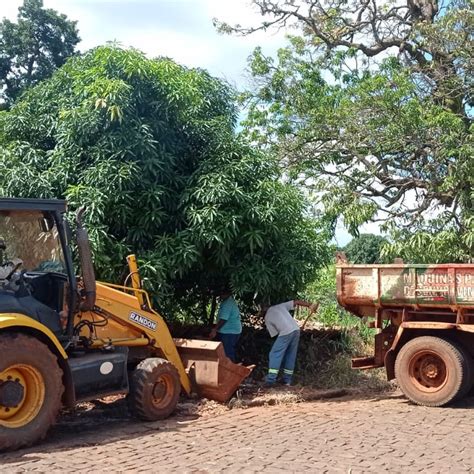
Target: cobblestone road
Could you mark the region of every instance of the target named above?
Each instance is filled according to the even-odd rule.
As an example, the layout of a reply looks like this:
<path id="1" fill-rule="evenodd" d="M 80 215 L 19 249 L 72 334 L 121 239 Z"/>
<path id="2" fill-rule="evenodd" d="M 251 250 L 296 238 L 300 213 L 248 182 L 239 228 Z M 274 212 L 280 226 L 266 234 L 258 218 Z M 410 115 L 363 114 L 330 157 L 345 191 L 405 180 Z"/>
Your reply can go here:
<path id="1" fill-rule="evenodd" d="M 202 418 L 192 421 L 180 421 L 176 418 L 159 423 L 145 423 L 117 421 L 87 428 L 79 418 L 77 425 L 57 426 L 48 441 L 36 447 L 21 451 L 0 455 L 0 472 L 16 472 L 30 470 L 46 472 L 62 471 L 71 472 L 151 471 L 158 472 L 274 472 L 403 472 L 425 471 L 430 472 L 474 472 L 474 397 L 452 408 L 435 409 L 413 406 L 398 394 L 378 398 L 354 399 L 347 398 L 294 405 L 231 410 L 219 416 Z"/>

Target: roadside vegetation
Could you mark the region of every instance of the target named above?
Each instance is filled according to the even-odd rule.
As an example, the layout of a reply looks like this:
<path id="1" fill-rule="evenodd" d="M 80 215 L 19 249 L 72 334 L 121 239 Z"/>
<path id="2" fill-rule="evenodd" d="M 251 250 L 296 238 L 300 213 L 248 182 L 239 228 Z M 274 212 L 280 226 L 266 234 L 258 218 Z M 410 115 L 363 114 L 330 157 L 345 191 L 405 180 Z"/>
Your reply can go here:
<path id="1" fill-rule="evenodd" d="M 320 270 L 314 282 L 310 283 L 302 294 L 302 298 L 312 301 L 317 301 L 320 305 L 316 314 L 309 319 L 306 325 L 309 334 L 302 333 L 299 361 L 301 369 L 301 378 L 304 383 L 311 383 L 321 388 L 355 387 L 359 386 L 376 390 L 381 390 L 389 388 L 383 371 L 370 371 L 364 372 L 352 370 L 350 362 L 351 357 L 369 355 L 373 353 L 373 338 L 376 330 L 367 327 L 364 321 L 346 311 L 338 304 L 336 294 L 336 270 L 335 265 L 331 264 Z M 320 355 L 325 351 L 329 354 L 325 357 Z M 315 352 L 315 347 L 321 348 Z M 303 318 L 309 316 L 302 314 Z"/>

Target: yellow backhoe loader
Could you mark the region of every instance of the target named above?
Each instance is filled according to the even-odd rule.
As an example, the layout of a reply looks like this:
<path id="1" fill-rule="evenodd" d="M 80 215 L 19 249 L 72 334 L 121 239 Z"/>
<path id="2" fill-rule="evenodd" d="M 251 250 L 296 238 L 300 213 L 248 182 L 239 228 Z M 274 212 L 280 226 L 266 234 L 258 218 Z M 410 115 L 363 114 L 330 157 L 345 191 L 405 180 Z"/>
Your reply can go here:
<path id="1" fill-rule="evenodd" d="M 0 199 L 0 450 L 14 449 L 29 445 L 43 438 L 55 420 L 62 406 L 70 407 L 81 401 L 95 399 L 113 394 L 127 394 L 130 410 L 138 417 L 145 420 L 157 420 L 169 416 L 175 409 L 181 390 L 188 394 L 195 392 L 201 396 L 223 402 L 229 399 L 252 368 L 234 364 L 226 358 L 221 343 L 197 340 L 174 340 L 161 316 L 152 309 L 149 295 L 142 289 L 135 256 L 128 257 L 130 287 L 95 281 L 88 236 L 81 222 L 82 210 L 77 213 L 76 241 L 81 263 L 81 277 L 76 277 L 70 250 L 71 234 L 64 216 L 67 203 L 57 200 L 15 199 Z"/>

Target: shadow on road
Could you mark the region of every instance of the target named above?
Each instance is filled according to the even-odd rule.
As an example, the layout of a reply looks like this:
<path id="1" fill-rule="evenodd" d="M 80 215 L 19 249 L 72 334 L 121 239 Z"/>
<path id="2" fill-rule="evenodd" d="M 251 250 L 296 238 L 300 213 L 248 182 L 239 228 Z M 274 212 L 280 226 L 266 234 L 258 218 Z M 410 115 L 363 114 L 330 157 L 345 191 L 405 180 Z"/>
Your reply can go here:
<path id="1" fill-rule="evenodd" d="M 344 402 L 350 400 L 350 399 L 355 400 L 355 399 L 366 400 L 373 402 L 377 402 L 391 400 L 398 400 L 404 404 L 416 407 L 417 405 L 409 400 L 398 390 L 391 392 L 369 393 L 359 393 L 343 397 L 339 399 L 330 400 L 336 402 Z M 469 396 L 464 398 L 445 407 L 426 407 L 435 410 L 469 409 L 474 409 L 474 393 L 471 393 Z"/>
<path id="2" fill-rule="evenodd" d="M 88 410 L 80 405 L 76 409 L 64 411 L 57 423 L 50 431 L 43 442 L 31 447 L 12 452 L 7 452 L 0 455 L 0 465 L 3 465 L 25 461 L 32 462 L 44 458 L 43 454 L 64 451 L 83 446 L 98 445 L 106 445 L 121 440 L 133 439 L 139 436 L 155 431 L 176 431 L 197 417 L 181 414 L 179 407 L 175 415 L 166 420 L 154 422 L 145 422 L 135 419 L 129 415 L 125 399 L 119 399 L 111 403 L 104 403 L 100 401 L 93 402 L 93 408 L 87 403 Z"/>

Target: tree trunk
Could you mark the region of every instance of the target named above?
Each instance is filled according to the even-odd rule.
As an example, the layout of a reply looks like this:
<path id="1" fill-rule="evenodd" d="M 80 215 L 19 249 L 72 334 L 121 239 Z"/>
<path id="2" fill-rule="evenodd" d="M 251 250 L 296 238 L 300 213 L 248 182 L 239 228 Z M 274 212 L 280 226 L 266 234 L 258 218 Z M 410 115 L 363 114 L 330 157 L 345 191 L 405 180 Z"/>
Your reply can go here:
<path id="1" fill-rule="evenodd" d="M 206 323 L 207 320 L 208 322 L 208 317 L 207 308 L 208 300 L 207 296 L 203 293 L 201 301 L 201 306 L 202 304 L 201 311 L 201 317 L 203 322 Z"/>
<path id="2" fill-rule="evenodd" d="M 211 309 L 209 317 L 209 324 L 213 325 L 215 318 L 215 314 L 217 306 L 217 300 L 215 295 L 213 295 L 212 298 L 211 305 Z"/>

